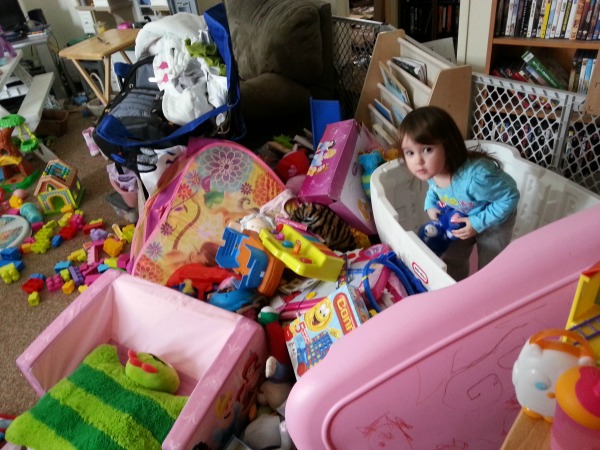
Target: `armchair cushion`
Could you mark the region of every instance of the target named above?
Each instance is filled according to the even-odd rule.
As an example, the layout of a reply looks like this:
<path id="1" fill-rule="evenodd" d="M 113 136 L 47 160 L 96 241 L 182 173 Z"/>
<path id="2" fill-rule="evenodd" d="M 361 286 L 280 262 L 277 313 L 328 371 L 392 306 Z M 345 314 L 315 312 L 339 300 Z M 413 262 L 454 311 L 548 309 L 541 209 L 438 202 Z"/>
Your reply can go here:
<path id="1" fill-rule="evenodd" d="M 323 71 L 323 37 L 321 33 L 321 22 L 319 6 L 311 1 L 301 0 L 256 0 L 226 1 L 227 11 L 234 54 L 238 65 L 239 75 L 242 80 L 249 80 L 265 73 L 279 73 L 301 84 L 316 84 Z"/>

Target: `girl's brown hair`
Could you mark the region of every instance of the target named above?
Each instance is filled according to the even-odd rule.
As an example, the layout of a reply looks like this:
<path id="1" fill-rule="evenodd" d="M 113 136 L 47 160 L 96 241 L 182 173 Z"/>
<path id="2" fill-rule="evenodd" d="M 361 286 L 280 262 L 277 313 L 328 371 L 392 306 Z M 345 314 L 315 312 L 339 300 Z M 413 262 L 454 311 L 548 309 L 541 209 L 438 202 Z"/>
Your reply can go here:
<path id="1" fill-rule="evenodd" d="M 428 144 L 443 145 L 446 157 L 446 168 L 452 176 L 469 159 L 485 158 L 492 160 L 500 167 L 499 161 L 487 153 L 474 149 L 467 149 L 461 133 L 452 117 L 444 109 L 434 106 L 426 106 L 415 109 L 405 116 L 398 129 L 398 142 L 399 155 L 402 159 L 404 155 L 401 147 L 405 136 L 409 136 L 413 140 L 421 144 Z"/>

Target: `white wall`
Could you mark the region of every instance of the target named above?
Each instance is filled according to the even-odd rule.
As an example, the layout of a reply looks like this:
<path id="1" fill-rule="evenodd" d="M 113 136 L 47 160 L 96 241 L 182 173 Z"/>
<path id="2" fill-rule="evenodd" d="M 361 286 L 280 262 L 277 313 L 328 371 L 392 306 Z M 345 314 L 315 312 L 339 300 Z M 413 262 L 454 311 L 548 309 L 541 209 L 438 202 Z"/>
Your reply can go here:
<path id="1" fill-rule="evenodd" d="M 19 0 L 25 15 L 30 10 L 38 8 L 42 9 L 47 21 L 51 26 L 52 31 L 57 40 L 57 43 L 60 49 L 64 48 L 69 40 L 83 36 L 84 32 L 77 11 L 75 7 L 78 3 L 74 0 Z"/>
<path id="2" fill-rule="evenodd" d="M 470 64 L 474 72 L 483 72 L 485 65 L 489 37 L 490 21 L 492 10 L 492 0 L 461 0 L 460 7 L 460 22 L 457 49 L 457 64 Z"/>

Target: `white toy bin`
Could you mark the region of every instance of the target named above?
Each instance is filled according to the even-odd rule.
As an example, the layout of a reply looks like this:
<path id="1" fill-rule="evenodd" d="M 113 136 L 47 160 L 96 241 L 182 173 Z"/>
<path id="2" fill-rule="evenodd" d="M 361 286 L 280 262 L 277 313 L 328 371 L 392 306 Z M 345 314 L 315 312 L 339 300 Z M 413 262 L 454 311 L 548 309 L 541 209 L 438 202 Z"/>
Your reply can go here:
<path id="1" fill-rule="evenodd" d="M 445 263 L 423 243 L 417 235 L 418 228 L 429 219 L 423 208 L 427 187 L 426 182 L 421 182 L 410 174 L 403 161 L 398 159 L 386 163 L 376 169 L 371 178 L 371 198 L 374 217 L 379 236 L 382 242 L 388 244 L 430 291 L 454 284 L 455 280 L 447 274 Z M 521 236 L 551 222 L 600 203 L 599 196 L 560 175 L 522 158 L 514 147 L 491 141 L 465 141 L 468 148 L 480 145 L 483 150 L 492 154 L 502 162 L 504 170 L 514 178 L 521 194 L 513 236 L 513 239 Z"/>

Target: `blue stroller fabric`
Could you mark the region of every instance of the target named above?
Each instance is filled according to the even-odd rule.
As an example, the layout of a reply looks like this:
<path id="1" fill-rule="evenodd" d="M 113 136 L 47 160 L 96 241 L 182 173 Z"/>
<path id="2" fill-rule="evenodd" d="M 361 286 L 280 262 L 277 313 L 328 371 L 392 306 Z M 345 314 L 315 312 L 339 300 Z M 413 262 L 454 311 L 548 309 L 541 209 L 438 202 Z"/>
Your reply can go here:
<path id="1" fill-rule="evenodd" d="M 166 120 L 161 112 L 162 93 L 155 82 L 147 79 L 153 76 L 152 57 L 147 57 L 133 64 L 124 79 L 121 91 L 107 107 L 99 120 L 93 135 L 95 141 L 105 155 L 121 165 L 138 172 L 137 162 L 142 153 L 142 149 L 163 149 L 178 145 L 186 145 L 190 136 L 202 136 L 219 137 L 237 141 L 245 135 L 245 128 L 239 106 L 240 92 L 237 70 L 233 54 L 229 30 L 224 5 L 219 4 L 205 11 L 204 17 L 210 34 L 226 67 L 227 93 L 228 98 L 226 103 L 203 114 L 199 117 L 181 126 L 176 125 Z M 216 126 L 216 117 L 224 112 L 228 114 L 228 126 L 225 132 Z M 123 72 L 124 66 L 119 66 L 119 72 Z"/>

